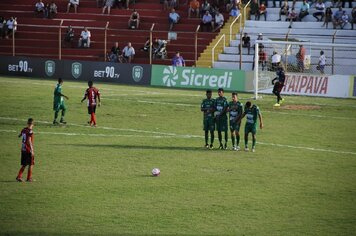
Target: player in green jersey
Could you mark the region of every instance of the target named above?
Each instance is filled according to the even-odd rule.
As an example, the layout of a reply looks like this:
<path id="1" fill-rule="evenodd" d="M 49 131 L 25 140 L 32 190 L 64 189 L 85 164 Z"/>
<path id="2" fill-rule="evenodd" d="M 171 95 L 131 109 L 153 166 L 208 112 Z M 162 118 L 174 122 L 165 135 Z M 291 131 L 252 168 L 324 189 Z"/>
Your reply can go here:
<path id="1" fill-rule="evenodd" d="M 209 130 L 210 132 L 210 149 L 214 148 L 213 147 L 214 137 L 215 124 L 214 119 L 214 104 L 215 100 L 213 99 L 212 98 L 212 91 L 207 89 L 206 94 L 206 99 L 203 100 L 201 104 L 201 110 L 203 113 L 203 129 L 205 132 L 205 146 L 208 150 L 209 147 L 208 142 Z"/>
<path id="2" fill-rule="evenodd" d="M 58 83 L 54 91 L 54 98 L 53 105 L 53 109 L 55 112 L 53 124 L 59 124 L 57 121 L 59 111 L 63 111 L 61 112 L 61 116 L 60 123 L 65 124 L 66 124 L 66 120 L 65 122 L 64 117 L 66 112 L 66 108 L 63 97 L 64 98 L 69 99 L 66 95 L 62 94 L 62 87 L 63 81 L 60 77 L 58 80 Z"/>
<path id="3" fill-rule="evenodd" d="M 259 118 L 260 128 L 261 130 L 263 127 L 263 123 L 262 116 L 258 107 L 259 106 L 254 105 L 249 101 L 247 101 L 245 106 L 245 110 L 240 120 L 246 116 L 245 133 L 244 137 L 245 141 L 245 151 L 249 151 L 248 144 L 248 135 L 251 131 L 252 135 L 252 142 L 253 140 L 252 147 L 252 152 L 255 152 L 256 138 L 256 133 L 257 117 Z"/>
<path id="4" fill-rule="evenodd" d="M 219 88 L 218 91 L 218 96 L 215 100 L 215 103 L 214 108 L 215 114 L 216 128 L 218 132 L 218 137 L 220 144 L 219 149 L 227 149 L 228 135 L 227 130 L 228 124 L 227 113 L 228 103 L 226 97 L 224 97 L 224 92 L 223 88 Z M 225 144 L 223 147 L 222 140 L 222 132 L 225 132 Z"/>
<path id="5" fill-rule="evenodd" d="M 232 92 L 232 101 L 230 101 L 228 105 L 228 109 L 230 117 L 230 127 L 231 135 L 233 150 L 237 151 L 240 149 L 239 145 L 240 137 L 239 130 L 240 132 L 241 117 L 243 113 L 243 105 L 238 101 L 238 97 L 236 92 Z M 235 144 L 235 140 L 236 138 L 236 142 Z"/>

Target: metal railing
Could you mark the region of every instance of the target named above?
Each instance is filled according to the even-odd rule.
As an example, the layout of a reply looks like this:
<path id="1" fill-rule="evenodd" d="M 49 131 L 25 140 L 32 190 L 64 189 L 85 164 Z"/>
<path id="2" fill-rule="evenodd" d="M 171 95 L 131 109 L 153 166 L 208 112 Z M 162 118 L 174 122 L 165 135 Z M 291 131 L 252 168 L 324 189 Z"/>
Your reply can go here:
<path id="1" fill-rule="evenodd" d="M 219 39 L 215 45 L 213 46 L 212 51 L 212 66 L 213 68 L 215 57 L 215 49 L 222 39 L 223 39 L 223 49 L 224 49 L 226 44 L 225 43 L 225 34 L 223 34 Z"/>
<path id="2" fill-rule="evenodd" d="M 245 23 L 246 20 L 246 14 L 247 16 L 246 12 L 247 6 L 248 8 L 252 0 L 249 0 L 248 2 L 244 7 L 243 11 L 244 15 L 243 13 L 244 19 L 243 19 Z"/>
<path id="3" fill-rule="evenodd" d="M 149 63 L 151 66 L 152 62 L 152 54 L 153 38 L 153 30 L 155 26 L 155 24 L 153 23 L 150 29 L 150 36 L 149 51 Z"/>
<path id="4" fill-rule="evenodd" d="M 198 51 L 197 53 L 198 49 L 198 34 L 200 27 L 200 25 L 198 25 L 195 32 L 195 58 L 194 56 L 195 60 L 194 64 L 195 66 L 197 61 L 198 55 Z"/>
<path id="5" fill-rule="evenodd" d="M 229 30 L 229 39 L 231 43 L 232 37 L 232 28 L 237 21 L 239 20 L 240 26 L 239 30 L 241 31 L 242 20 L 240 19 L 242 18 L 241 15 L 240 13 L 232 22 L 230 25 Z"/>

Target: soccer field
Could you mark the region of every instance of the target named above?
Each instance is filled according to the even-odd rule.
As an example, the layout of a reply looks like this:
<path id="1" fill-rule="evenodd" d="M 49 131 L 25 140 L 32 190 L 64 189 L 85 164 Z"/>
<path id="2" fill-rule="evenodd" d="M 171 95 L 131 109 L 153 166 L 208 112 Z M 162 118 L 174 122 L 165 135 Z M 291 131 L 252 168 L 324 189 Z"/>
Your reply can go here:
<path id="1" fill-rule="evenodd" d="M 275 97 L 265 95 L 262 100 L 254 101 L 260 108 L 264 121 L 264 129 L 258 129 L 256 152 L 232 151 L 230 136 L 227 150 L 217 150 L 218 142 L 215 138 L 215 150 L 205 150 L 200 107 L 201 100 L 205 97 L 205 91 L 179 90 L 106 84 L 94 84 L 102 93 L 102 106 L 97 109 L 98 127 L 92 128 L 87 125 L 89 118 L 85 103 L 79 103 L 87 86 L 84 82 L 63 82 L 63 93 L 71 98 L 66 102 L 68 109 L 66 116 L 67 125 L 53 126 L 53 91 L 57 81 L 0 77 L 1 94 L 0 115 L 0 235 L 197 235 L 355 235 L 356 229 L 356 100 L 289 96 L 279 109 L 273 108 Z M 20 167 L 20 140 L 17 136 L 30 116 L 34 119 L 36 163 L 33 175 L 35 182 L 16 183 L 15 178 Z M 154 166 L 161 169 L 160 177 L 151 177 L 151 170 Z M 240 101 L 244 103 L 253 95 L 249 94 L 239 94 Z M 226 98 L 231 101 L 231 93 L 225 93 Z M 243 137 L 239 144 L 243 148 Z M 215 90 L 213 97 L 218 97 Z"/>

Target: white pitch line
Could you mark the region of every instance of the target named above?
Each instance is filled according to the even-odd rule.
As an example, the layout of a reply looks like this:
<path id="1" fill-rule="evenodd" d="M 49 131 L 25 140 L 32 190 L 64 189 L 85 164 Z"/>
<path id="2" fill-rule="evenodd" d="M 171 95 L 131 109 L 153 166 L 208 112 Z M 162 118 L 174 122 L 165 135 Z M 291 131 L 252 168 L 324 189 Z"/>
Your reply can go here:
<path id="1" fill-rule="evenodd" d="M 257 142 L 258 144 L 271 146 L 284 147 L 296 149 L 300 149 L 307 150 L 323 152 L 327 152 L 341 154 L 347 154 L 356 155 L 356 153 L 354 152 L 339 151 L 328 149 L 324 149 L 309 147 L 296 146 L 280 144 L 271 143 Z"/>
<path id="2" fill-rule="evenodd" d="M 195 138 L 199 137 L 200 138 L 202 136 L 194 135 L 182 135 L 174 133 L 170 133 L 153 131 L 130 129 L 121 128 L 109 127 L 99 126 L 94 129 L 114 130 L 121 131 L 130 132 L 141 133 L 145 133 L 149 134 L 158 135 L 166 137 L 173 136 L 171 137 L 191 138 Z M 26 122 L 28 120 L 24 119 L 21 119 L 9 117 L 0 117 L 0 120 L 9 120 Z M 93 129 L 93 128 L 87 125 L 83 125 L 72 123 L 70 123 L 66 125 L 69 126 L 73 126 L 85 128 L 89 128 Z M 52 124 L 52 122 L 45 121 L 35 120 L 35 122 L 45 124 Z"/>
<path id="3" fill-rule="evenodd" d="M 100 137 L 125 137 L 146 138 L 148 137 L 153 138 L 168 138 L 166 136 L 150 135 L 152 136 L 132 135 L 126 135 L 114 134 L 116 135 L 108 134 L 95 134 L 77 133 L 55 132 L 48 132 L 36 131 L 35 134 L 54 135 L 75 136 L 79 136 Z M 325 149 L 309 147 L 296 146 L 281 144 L 269 143 L 261 142 L 257 142 L 257 144 L 271 146 L 281 147 L 285 148 L 300 149 L 319 152 L 324 152 L 340 154 L 345 154 L 356 155 L 356 153 L 354 152 L 338 151 L 329 149 Z M 183 136 L 177 135 L 179 136 L 167 136 L 171 138 L 199 138 L 203 139 L 203 137 L 201 136 L 189 135 Z M 0 129 L 0 132 L 7 133 L 17 133 L 17 131 L 15 130 L 6 130 Z"/>

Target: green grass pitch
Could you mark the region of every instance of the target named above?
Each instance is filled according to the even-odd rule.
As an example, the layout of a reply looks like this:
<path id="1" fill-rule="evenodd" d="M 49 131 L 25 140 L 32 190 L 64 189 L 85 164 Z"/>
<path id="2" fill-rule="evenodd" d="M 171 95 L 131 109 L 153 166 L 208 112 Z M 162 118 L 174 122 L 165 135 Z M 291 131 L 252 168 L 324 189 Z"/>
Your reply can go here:
<path id="1" fill-rule="evenodd" d="M 126 86 L 107 84 L 95 84 L 102 92 L 102 106 L 97 109 L 98 128 L 89 128 L 85 103 L 79 103 L 87 86 L 84 82 L 64 82 L 63 93 L 69 96 L 67 117 L 68 125 L 53 126 L 52 98 L 56 81 L 0 77 L 0 235 L 226 235 L 355 235 L 356 229 L 356 100 L 289 96 L 280 109 L 273 109 L 275 97 L 267 95 L 257 101 L 264 119 L 264 129 L 258 130 L 256 152 L 224 150 L 205 150 L 202 127 L 201 101 L 205 96 L 205 91 L 195 91 Z M 20 140 L 17 136 L 29 117 L 35 118 L 35 141 L 36 161 L 33 177 L 36 181 L 32 183 L 17 183 L 15 178 L 20 166 Z M 160 177 L 151 177 L 150 170 L 155 167 L 162 169 Z M 241 101 L 246 102 L 252 94 L 239 94 Z M 230 101 L 230 93 L 224 93 Z"/>

